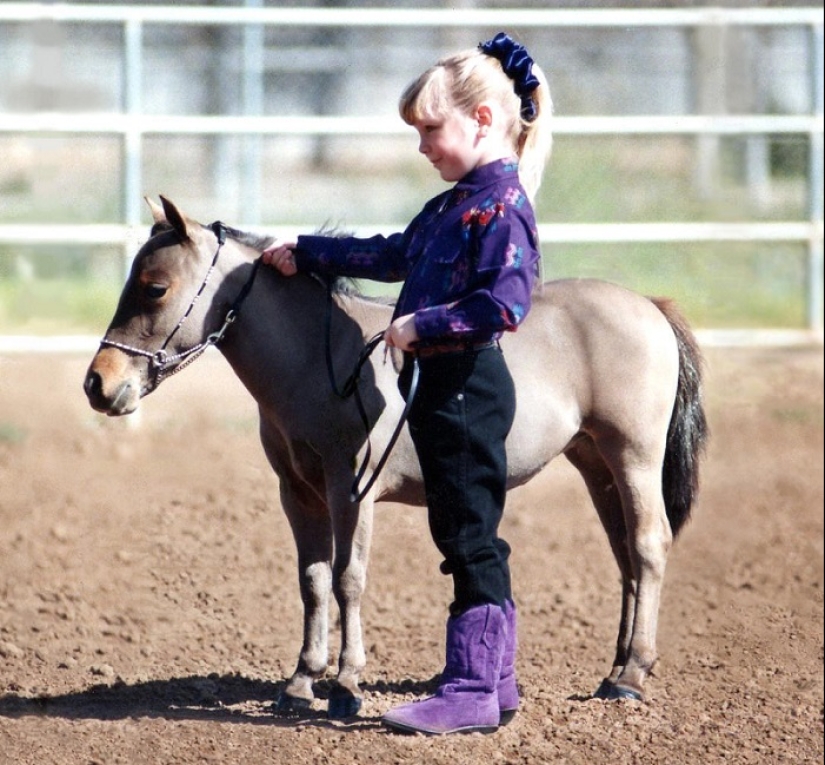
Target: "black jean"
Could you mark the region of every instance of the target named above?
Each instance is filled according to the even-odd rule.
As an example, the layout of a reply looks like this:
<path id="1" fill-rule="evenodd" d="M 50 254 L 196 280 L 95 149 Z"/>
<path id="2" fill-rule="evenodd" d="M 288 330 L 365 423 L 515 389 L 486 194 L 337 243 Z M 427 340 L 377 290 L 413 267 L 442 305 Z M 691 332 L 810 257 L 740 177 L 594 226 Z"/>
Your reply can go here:
<path id="1" fill-rule="evenodd" d="M 495 346 L 483 349 L 446 353 L 421 359 L 418 389 L 407 421 L 422 469 L 427 499 L 429 524 L 434 543 L 445 558 L 440 571 L 453 576 L 455 600 L 450 611 L 456 616 L 474 605 L 489 603 L 501 605 L 512 598 L 509 565 L 510 546 L 497 535 L 505 503 L 507 471 L 505 444 L 515 413 L 515 391 L 512 379 L 501 350 Z M 407 358 L 399 380 L 399 388 L 405 399 L 409 391 L 413 359 Z"/>

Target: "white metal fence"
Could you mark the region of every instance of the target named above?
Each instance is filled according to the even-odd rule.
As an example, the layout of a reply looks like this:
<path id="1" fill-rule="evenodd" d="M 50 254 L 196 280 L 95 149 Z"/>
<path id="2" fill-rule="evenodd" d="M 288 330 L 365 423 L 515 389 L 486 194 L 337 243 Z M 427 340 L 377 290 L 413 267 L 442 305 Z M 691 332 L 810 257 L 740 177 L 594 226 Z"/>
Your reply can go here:
<path id="1" fill-rule="evenodd" d="M 786 115 L 709 115 L 557 116 L 554 120 L 555 135 L 613 135 L 617 134 L 744 135 L 791 134 L 806 136 L 809 142 L 808 214 L 806 219 L 775 222 L 539 224 L 542 242 L 705 242 L 710 241 L 795 242 L 807 245 L 807 327 L 803 332 L 733 333 L 706 333 L 705 338 L 721 342 L 749 341 L 767 337 L 769 342 L 808 342 L 822 337 L 823 287 L 823 21 L 822 8 L 723 8 L 574 10 L 570 9 L 486 10 L 338 8 L 197 7 L 59 4 L 32 2 L 7 2 L 0 4 L 0 23 L 41 21 L 121 24 L 124 31 L 124 106 L 120 113 L 93 114 L 42 112 L 0 114 L 0 133 L 45 134 L 105 134 L 119 136 L 123 143 L 122 189 L 124 213 L 123 223 L 102 225 L 11 224 L 0 222 L 0 242 L 24 244 L 68 242 L 130 246 L 139 236 L 142 184 L 141 172 L 144 137 L 155 135 L 306 135 L 319 136 L 376 134 L 391 135 L 406 129 L 399 120 L 378 117 L 324 116 L 288 117 L 266 116 L 158 116 L 142 113 L 140 93 L 144 73 L 143 34 L 144 24 L 278 26 L 339 28 L 354 27 L 464 28 L 599 27 L 803 26 L 810 31 L 812 52 L 811 113 Z M 0 338 L 0 351 L 78 346 L 78 340 L 29 341 L 19 338 Z M 253 64 L 262 44 L 260 37 L 244 58 L 250 64 L 243 86 L 254 91 L 261 69 Z"/>

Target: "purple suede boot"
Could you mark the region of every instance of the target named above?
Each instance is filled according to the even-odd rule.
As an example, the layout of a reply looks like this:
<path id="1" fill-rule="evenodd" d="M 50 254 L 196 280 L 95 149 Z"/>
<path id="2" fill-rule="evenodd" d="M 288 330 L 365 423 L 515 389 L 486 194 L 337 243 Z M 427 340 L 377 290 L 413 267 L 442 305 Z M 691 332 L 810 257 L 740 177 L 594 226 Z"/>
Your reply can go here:
<path id="1" fill-rule="evenodd" d="M 496 605 L 475 606 L 457 617 L 450 617 L 447 623 L 447 639 L 446 664 L 439 687 L 434 696 L 390 710 L 382 719 L 388 727 L 400 732 L 434 734 L 482 732 L 491 733 L 497 729 L 500 717 L 498 687 L 506 633 L 506 623 L 504 611 Z"/>
<path id="2" fill-rule="evenodd" d="M 514 717 L 519 705 L 519 694 L 515 674 L 515 659 L 518 645 L 516 608 L 512 601 L 506 600 L 504 607 L 506 623 L 506 636 L 502 659 L 502 665 L 497 692 L 498 696 L 500 715 L 499 725 L 507 725 Z"/>

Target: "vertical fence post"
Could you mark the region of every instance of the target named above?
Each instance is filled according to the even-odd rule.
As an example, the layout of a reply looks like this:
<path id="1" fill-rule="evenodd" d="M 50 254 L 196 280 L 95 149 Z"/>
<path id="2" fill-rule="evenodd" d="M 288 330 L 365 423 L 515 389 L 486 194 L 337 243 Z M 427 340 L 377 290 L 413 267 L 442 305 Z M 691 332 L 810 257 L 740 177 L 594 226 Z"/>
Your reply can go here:
<path id="1" fill-rule="evenodd" d="M 808 327 L 812 330 L 822 332 L 823 328 L 823 241 L 822 237 L 823 217 L 823 189 L 822 185 L 825 166 L 821 122 L 824 110 L 825 88 L 824 78 L 825 58 L 823 54 L 823 23 L 812 24 L 810 39 L 811 48 L 812 88 L 812 113 L 820 119 L 820 127 L 811 130 L 809 148 L 810 152 L 809 183 L 809 218 L 811 222 L 811 236 L 809 242 L 808 285 Z"/>
<path id="2" fill-rule="evenodd" d="M 263 114 L 264 26 L 260 24 L 246 24 L 243 31 L 243 113 L 248 116 L 259 116 Z M 256 225 L 261 223 L 261 153 L 262 137 L 258 134 L 249 133 L 242 137 L 243 147 L 241 194 L 243 219 Z M 246 0 L 246 7 L 262 7 L 263 0 Z"/>
<path id="3" fill-rule="evenodd" d="M 142 114 L 142 22 L 138 19 L 127 19 L 124 23 L 124 112 L 130 118 L 123 136 L 123 152 L 122 204 L 124 223 L 133 229 L 140 225 L 140 209 L 142 178 L 142 132 L 140 126 L 133 120 Z M 124 248 L 124 266 L 127 274 L 130 266 L 132 240 L 127 236 Z"/>
<path id="4" fill-rule="evenodd" d="M 123 214 L 128 233 L 124 239 L 123 252 L 124 271 L 128 275 L 131 265 L 131 260 L 138 248 L 136 232 L 140 223 L 140 212 L 142 177 L 142 146 L 143 138 L 141 126 L 134 120 L 142 115 L 142 83 L 143 55 L 142 46 L 143 30 L 142 21 L 132 18 L 124 21 L 124 111 L 129 119 L 123 135 L 124 149 L 122 190 L 123 198 Z M 139 429 L 142 424 L 142 409 L 139 409 L 127 419 L 127 427 L 131 430 Z"/>
<path id="5" fill-rule="evenodd" d="M 704 115 L 722 115 L 727 113 L 726 73 L 729 67 L 727 60 L 727 47 L 728 43 L 727 26 L 721 23 L 698 25 L 693 29 L 694 93 L 696 113 Z M 694 182 L 698 195 L 703 199 L 712 199 L 717 192 L 720 168 L 720 136 L 715 133 L 702 132 L 696 138 L 696 157 L 694 175 Z"/>

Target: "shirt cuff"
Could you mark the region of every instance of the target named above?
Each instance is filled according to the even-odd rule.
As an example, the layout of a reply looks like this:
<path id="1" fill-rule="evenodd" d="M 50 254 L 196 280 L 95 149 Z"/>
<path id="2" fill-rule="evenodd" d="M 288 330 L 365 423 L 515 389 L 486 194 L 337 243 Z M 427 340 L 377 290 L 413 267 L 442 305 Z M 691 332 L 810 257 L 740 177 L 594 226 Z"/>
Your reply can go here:
<path id="1" fill-rule="evenodd" d="M 420 340 L 425 341 L 445 336 L 449 333 L 450 325 L 446 306 L 440 305 L 422 309 L 415 312 L 414 317 L 415 328 Z"/>
<path id="2" fill-rule="evenodd" d="M 337 242 L 334 238 L 319 236 L 302 235 L 297 238 L 296 247 L 293 252 L 297 269 L 301 272 L 318 272 L 324 270 L 324 264 L 334 260 L 337 253 Z"/>

